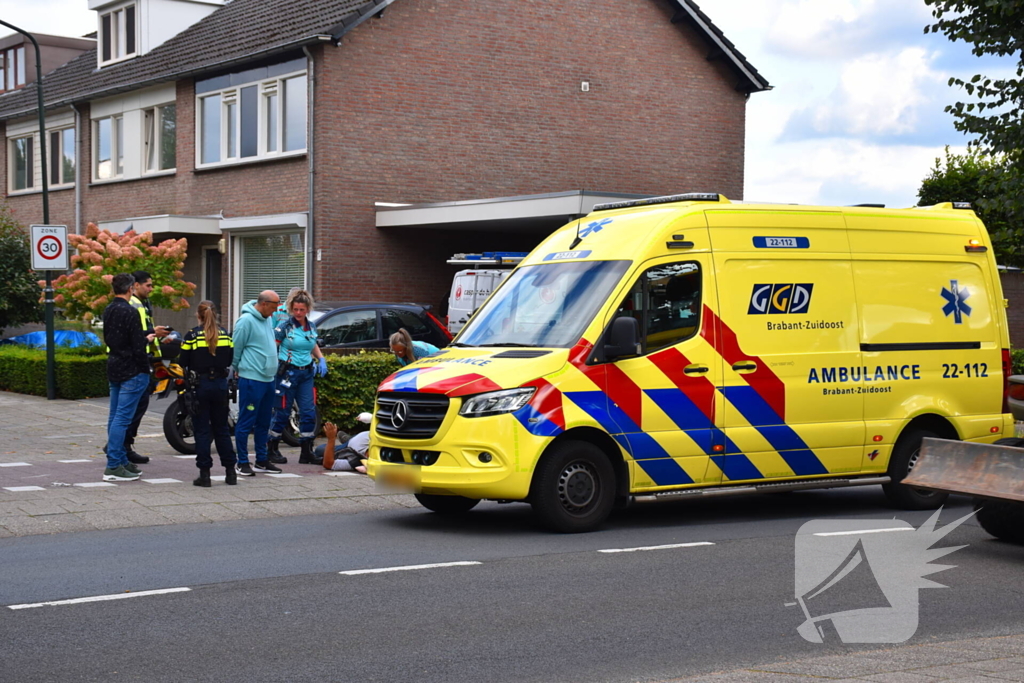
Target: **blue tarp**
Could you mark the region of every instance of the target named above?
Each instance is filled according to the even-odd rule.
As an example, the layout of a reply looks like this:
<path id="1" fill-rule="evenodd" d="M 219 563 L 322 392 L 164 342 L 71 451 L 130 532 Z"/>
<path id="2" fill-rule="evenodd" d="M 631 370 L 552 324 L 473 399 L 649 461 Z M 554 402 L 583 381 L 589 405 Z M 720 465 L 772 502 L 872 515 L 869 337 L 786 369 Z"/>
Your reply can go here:
<path id="1" fill-rule="evenodd" d="M 99 337 L 91 332 L 84 333 L 76 331 L 56 330 L 54 334 L 55 345 L 67 347 L 94 346 L 102 344 Z M 2 340 L 0 344 L 17 344 L 40 348 L 46 348 L 46 331 L 38 331 Z"/>

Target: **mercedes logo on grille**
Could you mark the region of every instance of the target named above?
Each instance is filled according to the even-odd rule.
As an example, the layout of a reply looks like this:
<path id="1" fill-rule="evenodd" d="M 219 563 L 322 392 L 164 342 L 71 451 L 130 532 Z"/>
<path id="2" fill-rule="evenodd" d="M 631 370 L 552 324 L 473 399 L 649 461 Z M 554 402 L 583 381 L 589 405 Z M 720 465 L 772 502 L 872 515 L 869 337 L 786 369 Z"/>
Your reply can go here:
<path id="1" fill-rule="evenodd" d="M 408 417 L 408 405 L 403 400 L 398 400 L 395 404 L 391 418 L 391 423 L 396 430 L 401 429 L 404 425 Z"/>

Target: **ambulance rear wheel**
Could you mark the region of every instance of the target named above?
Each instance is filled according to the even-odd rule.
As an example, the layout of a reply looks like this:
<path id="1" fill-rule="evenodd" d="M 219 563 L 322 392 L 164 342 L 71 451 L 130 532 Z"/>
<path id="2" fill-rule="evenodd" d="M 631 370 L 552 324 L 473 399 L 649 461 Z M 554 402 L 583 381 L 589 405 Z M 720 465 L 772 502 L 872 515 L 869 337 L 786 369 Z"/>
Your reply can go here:
<path id="1" fill-rule="evenodd" d="M 888 471 L 892 483 L 883 485 L 883 490 L 890 503 L 901 509 L 912 510 L 926 510 L 939 508 L 948 498 L 948 492 L 909 487 L 900 483 L 909 473 L 917 461 L 923 438 L 942 438 L 933 432 L 923 429 L 914 429 L 903 434 L 896 443 L 891 456 Z"/>
<path id="2" fill-rule="evenodd" d="M 572 533 L 591 531 L 603 523 L 612 510 L 615 500 L 615 477 L 613 468 L 605 454 L 598 447 L 586 442 L 567 441 L 557 445 L 543 458 L 538 467 L 531 490 L 530 502 L 539 521 L 545 527 L 555 532 Z"/>
<path id="3" fill-rule="evenodd" d="M 449 495 L 415 494 L 415 497 L 420 504 L 427 509 L 442 515 L 458 515 L 469 511 L 478 504 L 481 500 L 459 496 Z"/>

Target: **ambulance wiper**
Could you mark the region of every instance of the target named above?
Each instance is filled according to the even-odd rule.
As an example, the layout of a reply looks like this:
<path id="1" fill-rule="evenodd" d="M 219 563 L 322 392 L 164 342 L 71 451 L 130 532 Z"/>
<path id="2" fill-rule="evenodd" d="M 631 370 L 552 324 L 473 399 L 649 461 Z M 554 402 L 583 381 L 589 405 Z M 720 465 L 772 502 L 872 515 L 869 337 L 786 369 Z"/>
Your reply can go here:
<path id="1" fill-rule="evenodd" d="M 515 343 L 508 342 L 504 343 L 498 343 L 482 344 L 478 346 L 483 347 L 514 347 L 533 348 L 537 348 L 540 346 L 535 344 L 531 344 Z"/>
<path id="2" fill-rule="evenodd" d="M 475 345 L 468 344 L 460 342 L 455 342 L 457 343 L 451 343 L 447 345 L 450 347 L 463 347 L 467 348 L 471 347 L 475 347 Z"/>

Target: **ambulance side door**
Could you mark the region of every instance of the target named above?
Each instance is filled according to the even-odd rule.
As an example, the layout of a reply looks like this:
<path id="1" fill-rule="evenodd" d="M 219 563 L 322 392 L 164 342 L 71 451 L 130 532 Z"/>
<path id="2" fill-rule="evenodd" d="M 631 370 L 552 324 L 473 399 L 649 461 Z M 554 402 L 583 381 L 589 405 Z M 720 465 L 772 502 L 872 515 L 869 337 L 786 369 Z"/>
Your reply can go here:
<path id="1" fill-rule="evenodd" d="M 723 469 L 723 481 L 743 481 L 860 472 L 865 435 L 859 329 L 849 245 L 842 216 L 835 212 L 781 211 L 719 214 L 708 211 L 721 303 L 719 348 L 724 358 L 722 392 L 726 400 L 724 413 L 727 453 L 713 460 Z"/>
<path id="2" fill-rule="evenodd" d="M 684 254 L 653 259 L 645 264 L 609 320 L 624 316 L 636 318 L 640 327 L 641 355 L 610 362 L 606 374 L 611 416 L 621 432 L 613 436 L 633 456 L 632 470 L 633 490 L 718 482 L 718 470 L 709 467 L 710 455 L 723 449 L 724 435 L 717 423 L 722 403 L 715 389 L 721 382 L 721 359 L 707 338 L 713 337 L 716 321 L 717 297 L 710 254 Z"/>

